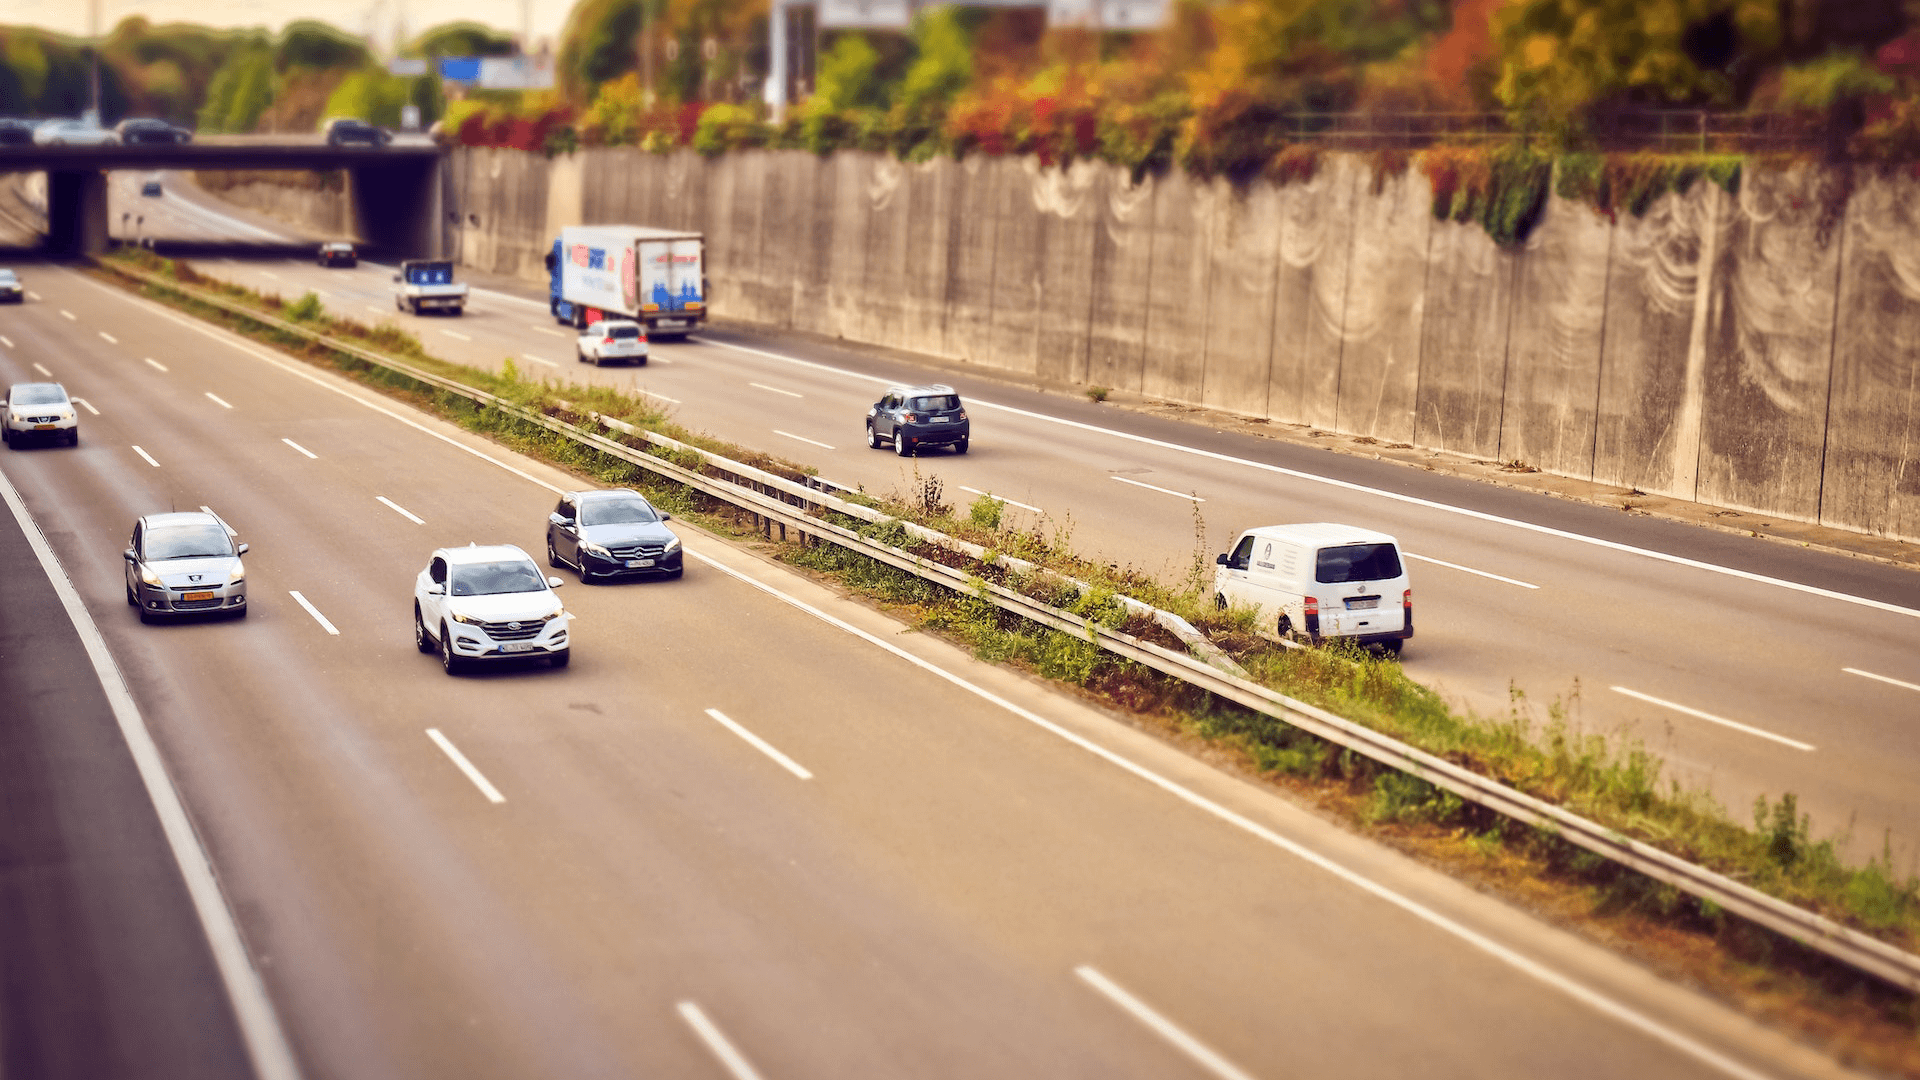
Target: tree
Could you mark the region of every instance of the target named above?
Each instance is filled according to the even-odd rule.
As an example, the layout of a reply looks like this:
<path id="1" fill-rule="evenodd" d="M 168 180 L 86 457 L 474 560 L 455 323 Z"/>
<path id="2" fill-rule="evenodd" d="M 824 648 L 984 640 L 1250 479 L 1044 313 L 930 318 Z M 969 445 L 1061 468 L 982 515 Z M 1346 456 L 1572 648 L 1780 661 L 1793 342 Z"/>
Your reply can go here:
<path id="1" fill-rule="evenodd" d="M 515 43 L 512 37 L 474 22 L 459 21 L 434 27 L 420 34 L 400 50 L 403 55 L 433 57 L 509 56 L 515 52 Z"/>
<path id="2" fill-rule="evenodd" d="M 372 64 L 372 57 L 362 42 L 327 24 L 313 20 L 301 20 L 290 23 L 282 33 L 274 58 L 276 70 L 283 72 L 295 67 L 359 69 Z"/>

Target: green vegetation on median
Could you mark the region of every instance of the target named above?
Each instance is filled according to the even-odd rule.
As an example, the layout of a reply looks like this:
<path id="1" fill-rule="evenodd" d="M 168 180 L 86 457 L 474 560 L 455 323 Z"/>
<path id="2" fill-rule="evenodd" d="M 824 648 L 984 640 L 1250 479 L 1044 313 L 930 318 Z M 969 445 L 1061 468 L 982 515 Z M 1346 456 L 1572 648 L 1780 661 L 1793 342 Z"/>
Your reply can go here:
<path id="1" fill-rule="evenodd" d="M 1842 859 L 1834 838 L 1816 840 L 1792 793 L 1756 805 L 1751 826 L 1736 820 L 1706 794 L 1663 778 L 1661 761 L 1634 741 L 1579 731 L 1570 718 L 1579 692 L 1538 709 L 1516 688 L 1507 716 L 1466 715 L 1406 675 L 1396 660 L 1345 647 L 1288 649 L 1255 634 L 1251 612 L 1215 607 L 1199 511 L 1192 564 L 1173 582 L 1076 554 L 1070 519 L 1010 525 L 1001 501 L 985 495 L 960 510 L 946 503 L 943 483 L 916 462 L 912 490 L 896 497 L 852 496 L 899 519 L 875 524 L 841 516 L 835 523 L 1169 648 L 1182 648 L 1169 633 L 1115 601 L 1122 594 L 1180 615 L 1208 636 L 1265 687 L 1351 719 L 1687 859 L 1911 950 L 1920 942 L 1920 881 L 1900 874 L 1889 854 L 1858 867 Z M 1590 912 L 1645 918 L 1719 940 L 1747 959 L 1764 953 L 1774 967 L 1808 971 L 1911 1030 L 1920 1017 L 1911 998 L 1844 975 L 1814 955 L 1673 890 L 1438 790 L 1424 780 L 1385 768 L 1270 717 L 1231 704 L 1101 650 L 1084 637 L 1035 626 L 974 595 L 952 591 L 835 544 L 761 540 L 775 556 L 879 602 L 914 625 L 961 642 L 983 658 L 1054 679 L 1180 740 L 1195 739 L 1399 842 L 1436 844 L 1491 860 L 1512 860 L 1587 897 Z M 641 394 L 526 378 L 510 360 L 494 373 L 431 358 L 417 339 L 387 324 L 371 327 L 328 314 L 311 294 L 290 302 L 205 278 L 186 265 L 125 249 L 103 263 L 137 268 L 381 353 L 545 415 L 597 431 L 586 414 L 608 416 L 791 479 L 805 479 L 806 467 L 683 429 Z M 639 487 L 670 510 L 725 535 L 746 539 L 762 532 L 754 516 L 546 429 L 317 343 L 212 307 L 169 289 L 139 286 L 144 294 L 394 393 L 466 428 L 604 483 Z M 1015 574 L 911 535 L 904 520 L 1091 584 L 1084 594 L 1051 577 Z M 718 473 L 693 456 L 602 430 L 598 433 L 690 469 Z"/>

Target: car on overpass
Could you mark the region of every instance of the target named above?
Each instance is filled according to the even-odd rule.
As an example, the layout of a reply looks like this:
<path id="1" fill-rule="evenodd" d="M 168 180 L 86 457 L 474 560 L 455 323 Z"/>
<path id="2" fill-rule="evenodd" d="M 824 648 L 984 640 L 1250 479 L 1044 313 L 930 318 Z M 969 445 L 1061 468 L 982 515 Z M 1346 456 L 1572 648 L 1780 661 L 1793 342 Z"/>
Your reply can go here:
<path id="1" fill-rule="evenodd" d="M 25 293 L 24 286 L 14 270 L 6 268 L 0 268 L 0 302 L 13 303 L 20 303 L 24 301 Z"/>
<path id="2" fill-rule="evenodd" d="M 192 132 L 157 118 L 128 118 L 120 122 L 113 130 L 113 141 L 123 145 L 157 144 L 166 145 L 186 144 L 192 142 Z"/>
<path id="3" fill-rule="evenodd" d="M 123 553 L 127 604 L 138 609 L 142 623 L 152 623 L 166 616 L 196 614 L 226 614 L 239 619 L 246 615 L 246 574 L 241 558 L 248 550 L 248 544 L 236 544 L 234 531 L 211 511 L 152 513 L 136 520 L 130 546 Z"/>
<path id="4" fill-rule="evenodd" d="M 349 117 L 336 117 L 328 120 L 323 128 L 328 146 L 342 146 L 357 143 L 364 144 L 376 149 L 384 147 L 393 139 L 390 132 L 358 119 Z"/>
<path id="5" fill-rule="evenodd" d="M 546 548 L 549 565 L 555 568 L 570 566 L 578 571 L 583 585 L 598 579 L 650 576 L 680 577 L 684 568 L 682 542 L 665 524 L 672 516 L 656 508 L 637 491 L 624 489 L 565 492 L 548 520 Z"/>
<path id="6" fill-rule="evenodd" d="M 29 439 L 63 440 L 76 447 L 79 440 L 77 412 L 64 387 L 56 382 L 16 383 L 10 387 L 4 403 L 0 405 L 0 439 L 17 451 Z"/>
<path id="7" fill-rule="evenodd" d="M 415 644 L 422 653 L 438 652 L 444 670 L 451 675 L 474 662 L 545 657 L 554 668 L 570 663 L 570 617 L 553 591 L 564 583 L 561 578 L 543 576 L 531 558 L 516 545 L 469 546 L 437 549 L 416 579 L 413 616 Z"/>
<path id="8" fill-rule="evenodd" d="M 942 384 L 923 386 L 894 386 L 870 408 L 865 424 L 867 447 L 877 449 L 890 441 L 897 455 L 910 456 L 923 448 L 938 445 L 950 446 L 956 453 L 967 453 L 970 441 L 970 422 L 960 397 L 953 387 Z"/>
<path id="9" fill-rule="evenodd" d="M 36 126 L 33 122 L 16 118 L 0 118 L 0 145 L 33 145 Z"/>
<path id="10" fill-rule="evenodd" d="M 357 251 L 352 243 L 343 241 L 322 243 L 318 251 L 317 262 L 320 267 L 331 267 L 342 266 L 350 268 L 357 266 Z"/>
<path id="11" fill-rule="evenodd" d="M 41 146 L 101 146 L 111 144 L 114 139 L 113 132 L 85 119 L 66 118 L 49 120 L 39 125 L 34 132 L 34 144 Z"/>

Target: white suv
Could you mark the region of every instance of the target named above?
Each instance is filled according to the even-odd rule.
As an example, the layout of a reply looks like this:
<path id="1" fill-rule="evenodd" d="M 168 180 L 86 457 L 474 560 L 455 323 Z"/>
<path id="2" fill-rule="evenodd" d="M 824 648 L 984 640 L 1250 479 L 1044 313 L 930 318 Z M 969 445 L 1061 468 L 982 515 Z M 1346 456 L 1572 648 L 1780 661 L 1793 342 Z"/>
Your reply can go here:
<path id="1" fill-rule="evenodd" d="M 597 366 L 606 361 L 622 360 L 644 365 L 648 357 L 648 337 L 636 321 L 622 320 L 601 320 L 585 329 L 579 336 L 577 346 L 577 358 L 582 362 L 590 361 Z"/>
<path id="2" fill-rule="evenodd" d="M 26 438 L 41 438 L 63 441 L 77 446 L 79 439 L 77 413 L 63 386 L 58 383 L 15 383 L 9 390 L 5 401 L 0 404 L 0 439 L 18 450 Z"/>
<path id="3" fill-rule="evenodd" d="M 565 667 L 570 660 L 570 617 L 553 591 L 562 584 L 561 578 L 544 576 L 531 558 L 515 545 L 476 546 L 435 550 L 427 567 L 416 577 L 413 629 L 417 647 L 424 653 L 438 652 L 444 669 L 452 675 L 469 662 L 545 656 L 553 667 Z"/>

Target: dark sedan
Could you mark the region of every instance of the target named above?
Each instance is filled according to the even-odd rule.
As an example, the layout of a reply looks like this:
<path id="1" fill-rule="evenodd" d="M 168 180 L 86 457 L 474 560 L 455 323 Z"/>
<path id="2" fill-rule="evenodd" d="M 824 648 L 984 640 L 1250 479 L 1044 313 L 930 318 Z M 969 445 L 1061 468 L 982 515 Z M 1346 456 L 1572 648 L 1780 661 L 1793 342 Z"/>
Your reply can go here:
<path id="1" fill-rule="evenodd" d="M 656 509 L 639 493 L 629 489 L 564 493 L 549 520 L 547 532 L 547 558 L 552 567 L 568 566 L 578 571 L 582 582 L 628 576 L 679 577 L 683 570 L 682 542 L 664 525 L 671 515 Z"/>
<path id="2" fill-rule="evenodd" d="M 0 118 L 0 145 L 33 145 L 35 124 L 29 121 L 13 118 Z"/>
<path id="3" fill-rule="evenodd" d="M 319 266 L 324 267 L 342 266 L 351 268 L 357 266 L 357 251 L 351 243 L 340 241 L 326 243 L 320 246 L 317 258 Z"/>
<path id="4" fill-rule="evenodd" d="M 192 136 L 190 131 L 157 118 L 130 118 L 120 122 L 114 129 L 114 139 L 122 145 L 157 144 L 183 144 L 191 142 Z"/>

